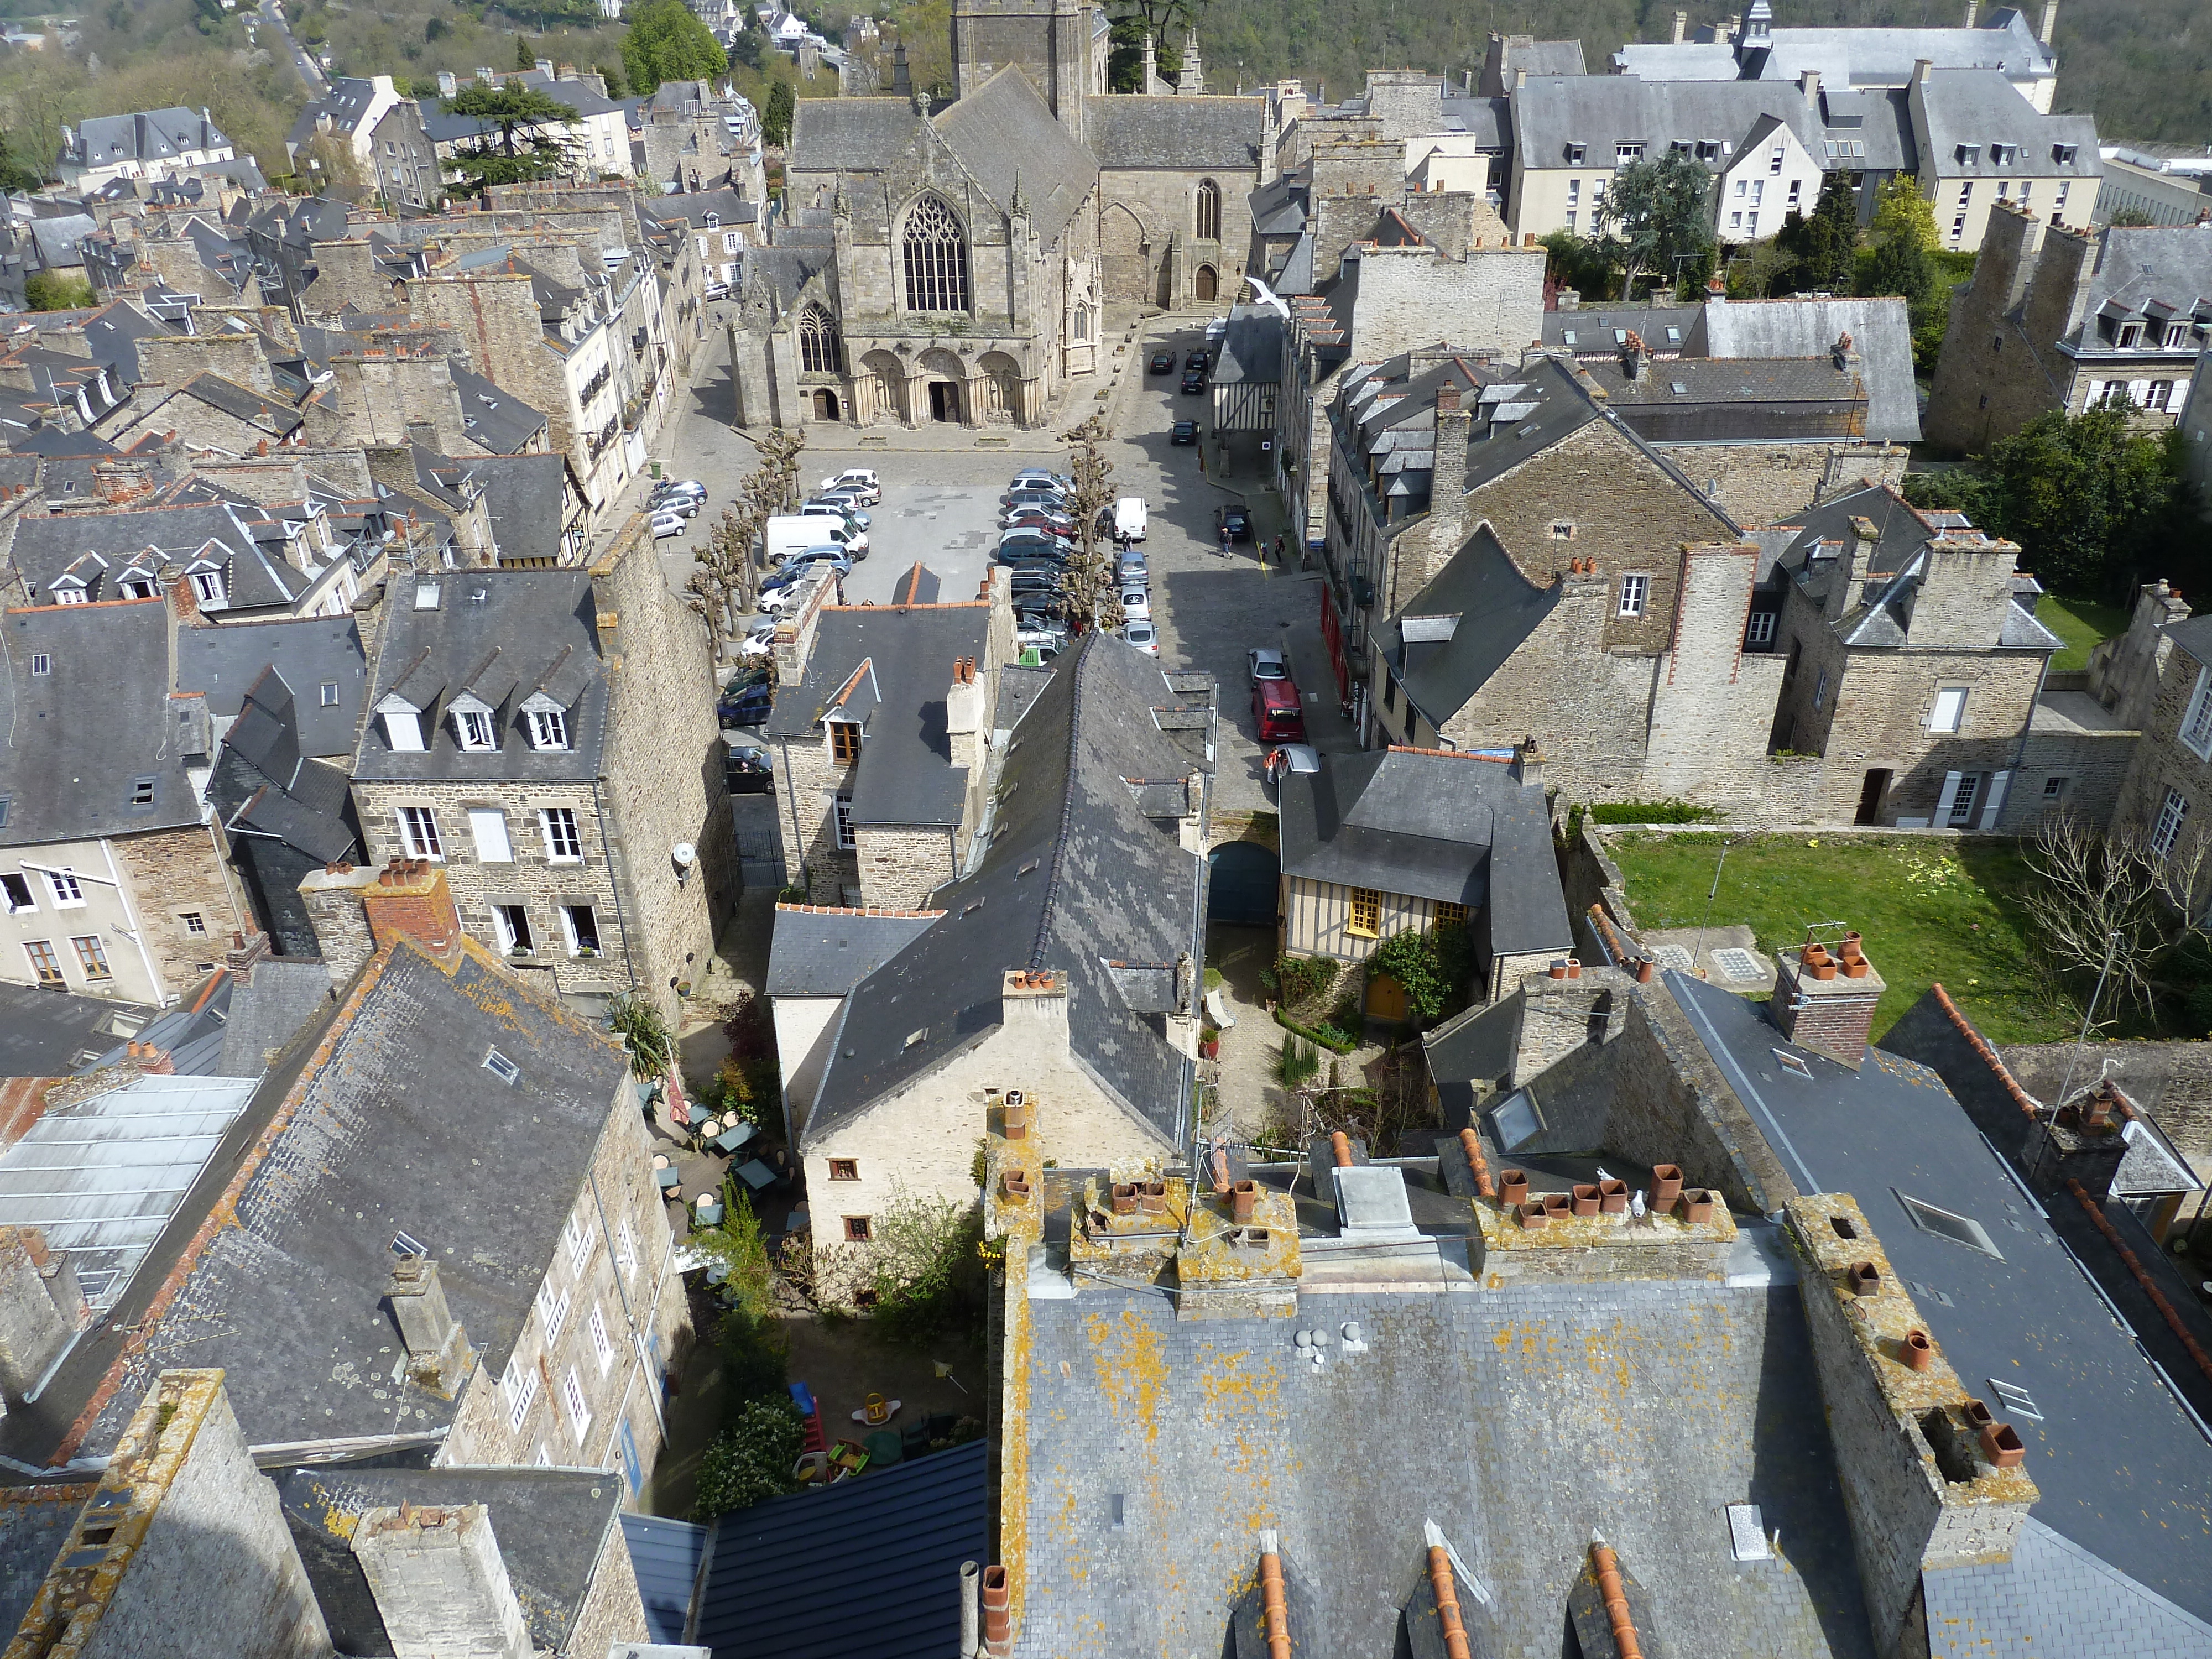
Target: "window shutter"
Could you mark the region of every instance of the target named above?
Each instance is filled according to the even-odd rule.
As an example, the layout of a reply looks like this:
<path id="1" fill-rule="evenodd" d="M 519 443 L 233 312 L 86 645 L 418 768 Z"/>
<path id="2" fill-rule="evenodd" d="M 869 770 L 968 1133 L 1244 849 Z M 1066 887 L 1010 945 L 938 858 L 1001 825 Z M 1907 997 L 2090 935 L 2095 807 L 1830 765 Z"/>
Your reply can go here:
<path id="1" fill-rule="evenodd" d="M 1950 771 L 1946 773 L 1944 781 L 1932 822 L 1935 828 L 1948 828 L 1949 815 L 1958 794 L 1963 774 L 1958 771 Z"/>
<path id="2" fill-rule="evenodd" d="M 1991 777 L 1986 802 L 1979 817 L 1978 827 L 1984 831 L 1995 828 L 2004 802 L 2010 775 L 2009 771 L 1997 771 Z"/>

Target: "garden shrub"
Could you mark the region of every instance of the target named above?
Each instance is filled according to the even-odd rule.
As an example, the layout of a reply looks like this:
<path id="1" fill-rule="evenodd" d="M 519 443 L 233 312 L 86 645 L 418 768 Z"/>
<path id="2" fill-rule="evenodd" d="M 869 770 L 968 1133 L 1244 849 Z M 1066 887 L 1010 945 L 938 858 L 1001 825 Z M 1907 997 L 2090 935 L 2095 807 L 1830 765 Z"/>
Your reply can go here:
<path id="1" fill-rule="evenodd" d="M 799 1489 L 793 1471 L 803 1444 L 802 1420 L 797 1405 L 787 1395 L 780 1399 L 764 1398 L 748 1401 L 703 1454 L 698 1477 L 694 1520 L 708 1523 L 720 1516 Z"/>

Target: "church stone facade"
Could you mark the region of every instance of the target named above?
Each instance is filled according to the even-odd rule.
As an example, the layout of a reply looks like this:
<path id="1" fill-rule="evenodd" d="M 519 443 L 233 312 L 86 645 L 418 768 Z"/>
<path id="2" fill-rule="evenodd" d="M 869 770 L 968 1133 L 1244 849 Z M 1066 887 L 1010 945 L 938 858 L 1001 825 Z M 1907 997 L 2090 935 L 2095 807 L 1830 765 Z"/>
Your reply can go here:
<path id="1" fill-rule="evenodd" d="M 1067 380 L 1097 369 L 1108 301 L 1170 307 L 1226 303 L 1237 295 L 1250 235 L 1247 198 L 1268 169 L 1273 147 L 1264 98 L 1205 96 L 1194 55 L 1177 90 L 1106 94 L 1107 32 L 1099 9 L 1060 0 L 956 0 L 951 25 L 957 99 L 938 107 L 925 95 L 800 100 L 786 165 L 787 210 L 762 246 L 747 250 L 732 303 L 732 354 L 739 424 L 1040 426 Z"/>

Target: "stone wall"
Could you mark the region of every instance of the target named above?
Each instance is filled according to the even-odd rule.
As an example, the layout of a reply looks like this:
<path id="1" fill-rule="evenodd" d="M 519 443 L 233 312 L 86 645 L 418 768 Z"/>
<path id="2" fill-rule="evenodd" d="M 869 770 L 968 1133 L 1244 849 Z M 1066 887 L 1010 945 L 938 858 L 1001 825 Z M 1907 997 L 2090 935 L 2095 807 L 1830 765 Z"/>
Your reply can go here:
<path id="1" fill-rule="evenodd" d="M 250 909 L 210 827 L 193 826 L 118 837 L 108 843 L 138 912 L 138 931 L 170 996 L 185 994 L 217 964 L 232 932 L 258 932 Z M 109 939 L 110 963 L 119 967 L 125 953 L 134 954 L 126 940 Z M 204 931 L 194 932 L 187 918 L 198 917 Z"/>
<path id="2" fill-rule="evenodd" d="M 1777 768 L 1766 759 L 1766 739 L 1784 665 L 1770 654 L 1746 652 L 1743 641 L 1760 555 L 1755 544 L 1685 546 L 1676 558 L 1678 573 L 1669 585 L 1679 596 L 1673 643 L 1655 677 L 1644 783 L 1649 798 L 1685 799 L 1723 807 L 1732 817 L 1760 814 L 1772 806 Z"/>
<path id="3" fill-rule="evenodd" d="M 619 1652 L 624 1644 L 650 1644 L 655 1639 L 648 1629 L 634 1565 L 619 1520 L 610 1522 L 585 1600 L 571 1625 L 566 1652 L 580 1656 Z"/>
<path id="4" fill-rule="evenodd" d="M 1257 183 L 1257 163 L 1243 173 L 1159 169 L 1101 171 L 1099 233 L 1103 290 L 1108 298 L 1176 308 L 1195 303 L 1228 304 L 1238 295 L 1251 229 L 1249 197 Z M 1196 205 L 1200 184 L 1210 178 L 1219 190 L 1219 237 L 1202 241 L 1197 236 Z M 1195 297 L 1196 271 L 1203 264 L 1216 271 L 1216 301 L 1198 301 Z M 1173 239 L 1179 239 L 1180 286 L 1170 288 L 1169 248 Z"/>
<path id="5" fill-rule="evenodd" d="M 1899 487 L 1908 465 L 1909 451 L 1901 446 L 1820 441 L 1772 445 L 1753 442 L 1701 443 L 1655 443 L 1653 448 L 1680 467 L 1698 487 L 1707 491 L 1738 525 L 1748 528 L 1790 522 L 1813 505 L 1867 483 Z"/>
<path id="6" fill-rule="evenodd" d="M 811 902 L 835 905 L 860 901 L 864 885 L 857 849 L 840 848 L 836 833 L 835 801 L 854 787 L 857 767 L 834 760 L 826 732 L 777 738 L 774 758 L 780 807 L 778 824 L 783 844 L 787 878 L 792 884 L 805 886 Z"/>
<path id="7" fill-rule="evenodd" d="M 688 1306 L 673 1259 L 674 1240 L 650 1166 L 651 1147 L 632 1084 L 626 1079 L 615 1092 L 605 1127 L 568 1218 L 587 1239 L 580 1263 L 564 1231 L 545 1278 L 550 1294 L 534 1297 L 501 1374 L 486 1360 L 469 1376 L 436 1462 L 439 1467 L 554 1465 L 621 1469 L 626 1482 L 624 1508 L 643 1510 L 662 1440 L 660 1405 L 664 1376 L 690 1334 Z M 562 1380 L 573 1367 L 584 1392 L 591 1419 L 580 1436 L 562 1398 Z M 614 1351 L 603 1370 L 590 1324 L 594 1310 Z M 639 1461 L 640 1486 L 630 1486 L 622 1428 L 626 1423 Z M 518 1426 L 513 1407 L 520 1390 L 532 1389 Z M 548 1331 L 548 1300 L 562 1313 L 557 1330 Z M 479 1346 L 489 1334 L 471 1333 Z"/>
<path id="8" fill-rule="evenodd" d="M 2031 834 L 2046 816 L 2060 811 L 2101 826 L 2113 821 L 2131 769 L 2143 751 L 2139 733 L 2130 731 L 2079 732 L 2045 730 L 2032 732 L 2014 770 L 1996 829 L 2008 833 Z M 2045 793 L 2052 778 L 2065 780 L 2056 799 Z"/>
<path id="9" fill-rule="evenodd" d="M 855 830 L 856 851 L 853 855 L 859 869 L 863 904 L 877 908 L 921 908 L 932 893 L 959 874 L 954 860 L 954 832 L 939 829 L 861 829 Z"/>
<path id="10" fill-rule="evenodd" d="M 668 588 L 645 522 L 634 517 L 611 550 L 591 569 L 602 653 L 607 663 L 611 692 L 603 787 L 607 845 L 641 978 L 665 1015 L 676 1012 L 678 985 L 701 980 L 721 927 L 733 914 L 738 896 L 731 814 L 725 781 L 724 753 L 711 695 L 715 678 L 704 625 Z M 688 871 L 678 869 L 672 849 L 690 842 L 696 860 Z"/>
<path id="11" fill-rule="evenodd" d="M 1877 1654 L 1927 1653 L 1920 1577 L 1923 1570 L 2004 1562 L 2039 1492 L 2023 1468 L 2002 1469 L 1972 1455 L 1942 1468 L 1929 1437 L 1953 1443 L 1968 1390 L 1940 1351 L 1919 1370 L 1902 1362 L 1905 1333 L 1925 1328 L 1857 1203 L 1847 1195 L 1794 1196 L 1788 1204 L 1790 1234 L 1802 1259 L 1800 1290 Z M 1878 1275 L 1878 1294 L 1859 1295 L 1845 1282 L 1850 1266 L 1870 1261 Z"/>
<path id="12" fill-rule="evenodd" d="M 408 303 L 417 325 L 452 330 L 470 367 L 548 416 L 553 447 L 570 455 L 581 476 L 590 477 L 592 464 L 580 428 L 580 417 L 560 357 L 544 343 L 544 326 L 529 276 L 498 274 L 473 278 L 428 280 L 412 284 Z"/>

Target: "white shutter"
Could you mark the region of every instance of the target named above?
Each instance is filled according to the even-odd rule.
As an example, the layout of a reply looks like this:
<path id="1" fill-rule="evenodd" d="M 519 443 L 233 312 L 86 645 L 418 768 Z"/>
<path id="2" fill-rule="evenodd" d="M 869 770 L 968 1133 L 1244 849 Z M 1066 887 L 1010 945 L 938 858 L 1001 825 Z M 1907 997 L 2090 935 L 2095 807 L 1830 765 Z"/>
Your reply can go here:
<path id="1" fill-rule="evenodd" d="M 514 861 L 503 811 L 497 809 L 470 809 L 468 816 L 478 860 L 483 863 L 507 863 Z"/>
<path id="2" fill-rule="evenodd" d="M 1978 827 L 1984 831 L 1995 828 L 2003 805 L 2010 774 L 2001 770 L 1991 775 L 1986 800 L 1979 817 Z"/>
<path id="3" fill-rule="evenodd" d="M 1958 771 L 1947 772 L 1932 823 L 1934 827 L 1944 828 L 1948 826 L 1950 813 L 1959 792 L 1963 775 Z"/>

